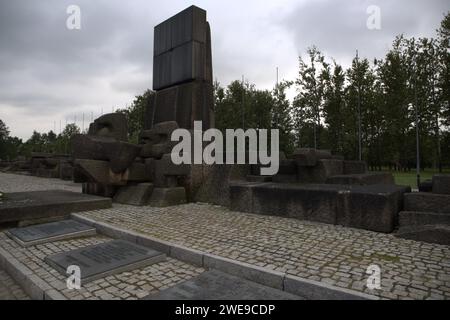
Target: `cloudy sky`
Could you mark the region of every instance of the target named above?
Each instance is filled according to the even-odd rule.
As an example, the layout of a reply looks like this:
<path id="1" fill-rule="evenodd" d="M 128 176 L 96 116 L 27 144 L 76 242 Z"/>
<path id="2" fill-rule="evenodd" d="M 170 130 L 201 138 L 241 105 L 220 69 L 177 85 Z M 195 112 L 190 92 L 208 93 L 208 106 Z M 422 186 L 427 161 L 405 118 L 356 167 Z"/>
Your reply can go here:
<path id="1" fill-rule="evenodd" d="M 450 9 L 447 0 L 280 0 L 276 1 L 244 0 L 175 1 L 133 0 L 126 1 L 114 0 L 0 0 L 0 117 L 10 129 L 12 135 L 27 139 L 34 129 L 42 132 L 55 129 L 58 134 L 61 126 L 74 121 L 81 127 L 84 113 L 86 128 L 91 118 L 129 104 L 135 96 L 152 87 L 153 26 L 194 3 L 207 11 L 212 33 L 214 78 L 224 85 L 235 79 L 241 79 L 242 75 L 259 88 L 271 88 L 276 80 L 276 66 L 281 78 L 295 80 L 299 55 L 304 53 L 307 47 L 315 44 L 329 57 L 333 57 L 342 64 L 348 65 L 356 49 L 367 58 L 382 57 L 396 35 L 402 33 L 408 36 L 433 36 L 445 12 Z M 70 30 L 66 27 L 67 7 L 74 4 L 81 8 L 81 30 Z M 379 6 L 381 15 L 381 29 L 369 30 L 366 25 L 369 15 L 366 9 L 372 5 Z"/>

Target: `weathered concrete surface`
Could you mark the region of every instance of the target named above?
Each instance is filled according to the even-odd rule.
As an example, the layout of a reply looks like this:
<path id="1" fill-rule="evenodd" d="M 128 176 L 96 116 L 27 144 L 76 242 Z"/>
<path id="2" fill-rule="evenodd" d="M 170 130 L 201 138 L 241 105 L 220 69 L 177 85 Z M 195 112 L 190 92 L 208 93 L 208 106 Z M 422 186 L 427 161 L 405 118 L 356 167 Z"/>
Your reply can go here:
<path id="1" fill-rule="evenodd" d="M 314 167 L 298 167 L 298 181 L 301 183 L 325 183 L 328 177 L 333 176 L 339 175 L 343 174 L 343 160 L 327 159 L 319 159 Z"/>
<path id="2" fill-rule="evenodd" d="M 326 183 L 333 184 L 338 184 L 361 185 L 384 184 L 394 184 L 394 179 L 392 173 L 374 172 L 367 172 L 369 173 L 352 174 L 348 174 L 332 176 L 327 178 Z"/>
<path id="3" fill-rule="evenodd" d="M 84 159 L 109 161 L 110 168 L 115 173 L 122 173 L 131 165 L 140 152 L 141 146 L 117 140 L 115 138 L 102 136 L 92 136 L 79 134 L 72 137 L 71 141 L 73 153 L 73 157 L 76 159 Z"/>
<path id="4" fill-rule="evenodd" d="M 303 300 L 304 298 L 279 290 L 265 286 L 215 270 L 205 272 L 194 278 L 153 295 L 146 297 L 147 300 Z"/>
<path id="5" fill-rule="evenodd" d="M 246 181 L 246 177 L 250 172 L 250 165 L 223 165 L 196 165 L 192 166 L 190 178 L 191 180 L 189 183 L 191 187 L 191 198 L 193 201 L 204 202 L 227 206 L 230 206 L 230 184 L 234 181 Z"/>
<path id="6" fill-rule="evenodd" d="M 160 159 L 164 154 L 171 153 L 172 148 L 179 142 L 171 141 L 171 135 L 174 130 L 178 129 L 178 125 L 176 121 L 168 121 L 155 124 L 152 128 L 148 130 L 144 130 L 140 133 L 139 142 L 142 146 L 140 156 L 144 158 L 153 158 Z"/>
<path id="7" fill-rule="evenodd" d="M 424 193 L 420 192 L 416 193 L 405 194 L 404 199 L 404 210 L 407 211 L 435 212 L 436 213 L 450 213 L 450 195 L 439 194 L 429 193 Z"/>
<path id="8" fill-rule="evenodd" d="M 9 222 L 36 219 L 59 216 L 66 216 L 71 213 L 89 210 L 102 209 L 111 207 L 111 199 L 82 194 L 73 192 L 58 190 L 50 190 L 46 191 L 20 192 L 6 194 L 6 198 L 0 202 L 0 222 Z"/>
<path id="9" fill-rule="evenodd" d="M 125 114 L 121 113 L 111 113 L 109 114 L 105 114 L 94 120 L 94 122 L 90 124 L 88 134 L 93 136 L 97 136 L 113 138 L 120 141 L 128 141 L 128 127 L 127 120 Z"/>
<path id="10" fill-rule="evenodd" d="M 110 185 L 92 182 L 87 182 L 82 184 L 82 192 L 85 194 L 93 195 L 97 196 L 104 197 L 112 198 L 115 194 L 119 186 L 114 185 Z"/>
<path id="11" fill-rule="evenodd" d="M 353 161 L 345 160 L 343 163 L 343 174 L 362 174 L 367 172 L 367 166 L 366 162 L 362 161 Z"/>
<path id="12" fill-rule="evenodd" d="M 193 129 L 193 121 L 202 121 L 204 131 L 213 126 L 213 88 L 212 84 L 196 80 L 189 82 L 180 84 L 157 91 L 154 98 L 153 104 L 152 113 L 147 115 L 146 123 L 155 124 L 162 122 L 172 121 L 176 121 L 180 128 Z"/>
<path id="13" fill-rule="evenodd" d="M 178 205 L 183 204 L 187 202 L 185 188 L 183 187 L 173 187 L 169 188 L 154 188 L 152 194 L 148 203 L 150 206 L 159 207 L 164 207 Z"/>
<path id="14" fill-rule="evenodd" d="M 294 151 L 293 156 L 292 156 L 295 161 L 299 167 L 305 166 L 306 167 L 312 167 L 316 165 L 318 160 L 323 159 L 331 159 L 332 157 L 331 152 L 328 150 L 324 150 L 309 148 L 299 148 Z"/>
<path id="15" fill-rule="evenodd" d="M 392 232 L 397 221 L 399 212 L 402 208 L 402 194 L 411 190 L 407 188 L 393 185 L 353 186 L 347 185 L 299 184 L 259 183 L 237 183 L 230 186 L 230 195 L 231 209 L 236 210 L 262 214 L 276 215 L 332 224 L 338 224 L 346 226 L 384 232 Z"/>
<path id="16" fill-rule="evenodd" d="M 193 80 L 207 80 L 207 73 L 205 69 L 207 52 L 211 47 L 207 47 L 208 35 L 208 31 L 206 17 L 206 11 L 195 6 L 191 6 L 156 26 L 154 32 L 154 64 L 153 89 L 158 90 L 183 82 Z"/>
<path id="17" fill-rule="evenodd" d="M 206 11 L 195 6 L 191 6 L 156 26 L 154 32 L 153 89 L 157 91 L 147 109 L 144 122 L 146 130 L 158 123 L 168 121 L 176 121 L 181 128 L 192 129 L 194 120 L 202 120 L 204 130 L 214 127 L 212 68 L 211 39 L 211 32 L 209 24 L 206 19 Z"/>

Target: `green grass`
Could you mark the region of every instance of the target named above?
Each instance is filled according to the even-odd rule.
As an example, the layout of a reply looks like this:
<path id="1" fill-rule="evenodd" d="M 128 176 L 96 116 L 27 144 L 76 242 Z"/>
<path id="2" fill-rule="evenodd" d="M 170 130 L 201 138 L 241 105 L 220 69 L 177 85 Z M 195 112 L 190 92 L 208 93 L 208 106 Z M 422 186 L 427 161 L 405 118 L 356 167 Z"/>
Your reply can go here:
<path id="1" fill-rule="evenodd" d="M 414 171 L 406 172 L 391 171 L 394 177 L 395 181 L 396 184 L 409 186 L 414 189 L 417 189 L 417 181 L 415 169 Z M 431 179 L 433 175 L 439 173 L 438 170 L 428 169 L 424 170 L 426 171 L 421 171 L 420 174 L 420 181 L 425 181 L 423 180 Z M 444 168 L 443 173 L 450 173 L 450 169 L 445 169 Z"/>

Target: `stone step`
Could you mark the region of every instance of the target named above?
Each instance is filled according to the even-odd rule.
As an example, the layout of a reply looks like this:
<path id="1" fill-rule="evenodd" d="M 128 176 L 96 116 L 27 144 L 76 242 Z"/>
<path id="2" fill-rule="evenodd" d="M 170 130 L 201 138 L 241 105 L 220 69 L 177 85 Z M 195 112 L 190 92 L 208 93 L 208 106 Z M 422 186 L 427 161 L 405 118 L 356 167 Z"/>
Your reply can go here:
<path id="1" fill-rule="evenodd" d="M 450 245 L 450 225 L 422 225 L 424 226 L 401 227 L 395 234 L 396 237 L 413 240 L 426 242 L 431 243 L 435 243 L 445 245 Z"/>
<path id="2" fill-rule="evenodd" d="M 442 213 L 428 212 L 406 211 L 401 211 L 399 214 L 399 227 L 416 226 L 429 225 L 433 224 L 450 225 L 450 214 Z"/>
<path id="3" fill-rule="evenodd" d="M 336 175 L 327 178 L 326 183 L 335 184 L 363 185 L 382 184 L 394 184 L 394 179 L 391 173 L 375 172 L 369 172 L 371 173 L 353 174 Z"/>
<path id="4" fill-rule="evenodd" d="M 450 175 L 448 174 L 438 174 L 433 176 L 432 181 L 432 191 L 433 193 L 450 195 Z"/>
<path id="5" fill-rule="evenodd" d="M 432 181 L 430 180 L 425 180 L 420 183 L 418 188 L 420 192 L 432 192 Z"/>
<path id="6" fill-rule="evenodd" d="M 440 194 L 430 193 L 416 192 L 418 193 L 410 193 L 404 195 L 404 211 L 432 212 L 439 213 L 450 213 L 450 195 L 444 195 Z"/>
<path id="7" fill-rule="evenodd" d="M 411 188 L 392 185 L 374 185 L 362 186 L 319 184 L 262 183 L 231 183 L 230 188 L 230 208 L 235 211 L 241 211 L 262 214 L 273 215 L 346 226 L 381 232 L 392 232 L 402 205 L 403 194 L 410 191 Z"/>

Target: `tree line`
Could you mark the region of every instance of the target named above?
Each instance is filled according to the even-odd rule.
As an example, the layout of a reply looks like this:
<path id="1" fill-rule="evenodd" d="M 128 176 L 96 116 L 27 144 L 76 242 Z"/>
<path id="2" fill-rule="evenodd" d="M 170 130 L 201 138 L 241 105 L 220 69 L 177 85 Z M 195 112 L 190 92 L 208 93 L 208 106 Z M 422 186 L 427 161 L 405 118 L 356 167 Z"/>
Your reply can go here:
<path id="1" fill-rule="evenodd" d="M 350 67 L 346 69 L 333 58 L 328 58 L 315 46 L 307 48 L 306 57 L 299 57 L 299 68 L 297 80 L 278 83 L 272 91 L 256 89 L 254 85 L 236 80 L 225 88 L 215 83 L 215 102 L 216 126 L 221 129 L 242 127 L 253 128 L 278 128 L 280 132 L 280 147 L 288 154 L 296 147 L 310 147 L 328 149 L 349 159 L 357 159 L 361 156 L 373 168 L 380 169 L 384 167 L 400 170 L 409 170 L 416 166 L 416 127 L 418 131 L 421 166 L 439 168 L 450 165 L 450 142 L 449 73 L 450 63 L 449 52 L 450 14 L 446 13 L 435 38 L 407 38 L 402 35 L 396 37 L 385 57 L 371 61 L 356 54 Z M 296 95 L 291 103 L 286 97 L 286 89 L 295 85 Z"/>
<path id="2" fill-rule="evenodd" d="M 422 168 L 450 166 L 450 111 L 449 102 L 450 78 L 449 74 L 450 64 L 449 46 L 450 26 L 450 13 L 446 13 L 434 38 L 407 38 L 402 35 L 396 37 L 386 55 L 382 58 L 371 61 L 356 54 L 349 67 L 345 68 L 334 59 L 326 56 L 315 46 L 308 48 L 305 57 L 299 57 L 298 76 L 294 81 L 279 81 L 272 90 L 261 90 L 247 81 L 233 81 L 225 88 L 215 81 L 214 94 L 215 126 L 219 129 L 275 128 L 280 130 L 280 147 L 288 156 L 298 147 L 311 147 L 327 149 L 348 159 L 357 159 L 361 156 L 374 169 L 387 168 L 407 171 L 416 166 L 416 132 L 420 145 L 420 162 Z M 75 124 L 69 124 L 61 134 L 33 132 L 31 138 L 24 142 L 16 137 L 10 137 L 8 129 L 4 123 L 0 121 L 0 159 L 12 159 L 18 155 L 28 155 L 32 151 L 68 153 L 70 136 L 81 131 Z M 137 143 L 139 133 L 143 127 L 145 110 L 153 97 L 154 91 L 148 90 L 136 97 L 129 107 L 116 110 L 127 115 L 130 141 Z M 296 94 L 292 102 L 286 97 L 288 88 L 296 88 Z"/>

